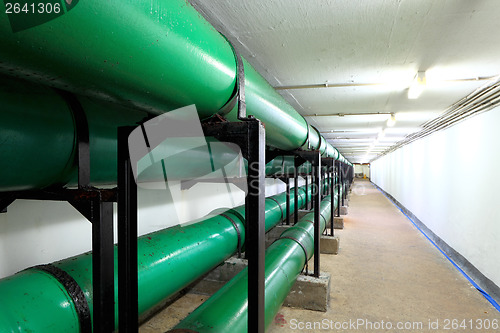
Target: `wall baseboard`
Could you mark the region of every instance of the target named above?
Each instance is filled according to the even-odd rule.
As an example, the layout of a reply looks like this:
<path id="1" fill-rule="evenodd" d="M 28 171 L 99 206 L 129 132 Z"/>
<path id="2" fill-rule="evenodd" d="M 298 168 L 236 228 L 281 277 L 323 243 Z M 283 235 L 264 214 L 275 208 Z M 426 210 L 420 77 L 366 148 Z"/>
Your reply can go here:
<path id="1" fill-rule="evenodd" d="M 485 292 L 495 301 L 500 304 L 500 287 L 481 273 L 477 268 L 464 257 L 444 241 L 431 230 L 410 211 L 391 195 L 372 182 L 370 182 L 407 215 L 421 230 L 425 235 L 429 238 L 461 269 Z"/>

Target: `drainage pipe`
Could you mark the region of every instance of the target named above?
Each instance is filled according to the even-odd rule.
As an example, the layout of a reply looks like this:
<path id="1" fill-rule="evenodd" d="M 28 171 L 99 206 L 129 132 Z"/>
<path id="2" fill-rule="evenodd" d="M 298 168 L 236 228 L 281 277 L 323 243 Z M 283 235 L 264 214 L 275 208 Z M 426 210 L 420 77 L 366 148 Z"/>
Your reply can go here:
<path id="1" fill-rule="evenodd" d="M 216 210 L 198 223 L 173 227 L 141 236 L 138 241 L 139 316 L 166 298 L 179 291 L 235 253 L 239 244 L 243 245 L 245 238 L 244 205 L 222 212 Z M 85 332 L 90 332 L 92 308 L 92 253 L 90 252 L 41 267 L 29 268 L 14 275 L 0 280 L 0 332 Z M 286 204 L 285 195 L 282 193 L 265 199 L 265 230 L 269 230 L 283 219 Z M 298 189 L 298 204 L 301 208 L 305 204 L 306 192 L 305 186 Z M 117 251 L 115 247 L 115 297 L 117 297 Z M 64 284 L 56 276 L 63 277 Z M 311 196 L 311 185 L 307 194 Z M 116 319 L 119 319 L 115 308 Z M 290 202 L 294 204 L 293 198 Z"/>
<path id="2" fill-rule="evenodd" d="M 295 226 L 291 227 L 282 233 L 279 239 L 274 242 L 266 251 L 265 270 L 265 326 L 268 327 L 280 308 L 306 263 L 314 255 L 314 213 L 311 212 L 303 217 Z M 182 329 L 202 333 L 247 332 L 248 288 L 248 269 L 246 268 L 237 275 L 175 327 L 170 333 L 179 332 L 187 332 Z M 320 209 L 320 230 L 325 230 L 326 221 L 330 219 L 331 213 L 330 195 L 321 202 Z"/>

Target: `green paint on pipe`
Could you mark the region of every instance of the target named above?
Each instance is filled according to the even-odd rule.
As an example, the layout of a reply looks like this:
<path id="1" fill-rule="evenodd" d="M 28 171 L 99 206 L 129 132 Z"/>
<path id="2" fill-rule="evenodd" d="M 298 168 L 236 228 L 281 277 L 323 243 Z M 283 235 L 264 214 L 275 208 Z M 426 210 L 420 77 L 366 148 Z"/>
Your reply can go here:
<path id="1" fill-rule="evenodd" d="M 237 232 L 232 223 L 225 217 L 219 214 L 219 209 L 197 223 L 177 226 L 141 236 L 138 241 L 139 314 L 143 314 L 166 298 L 179 291 L 235 253 L 237 249 Z M 0 280 L 0 294 L 2 298 L 0 305 L 0 332 L 79 332 L 78 318 L 72 301 L 62 286 L 56 279 L 44 272 L 34 269 L 29 269 Z M 92 312 L 92 256 L 90 252 L 57 262 L 53 264 L 69 274 L 82 289 Z M 266 230 L 270 229 L 283 219 L 282 211 L 285 206 L 285 195 L 279 194 L 273 197 L 278 203 L 267 197 L 265 215 Z M 224 212 L 237 224 L 243 243 L 245 238 L 244 219 L 244 205 Z M 115 298 L 117 295 L 117 252 L 115 247 Z M 299 204 L 305 203 L 305 189 L 300 189 Z M 292 195 L 290 203 L 295 203 Z M 118 320 L 117 308 L 114 309 Z"/>
<path id="2" fill-rule="evenodd" d="M 16 191 L 43 188 L 53 185 L 77 185 L 77 171 L 75 162 L 76 144 L 75 123 L 69 107 L 60 95 L 50 88 L 0 76 L 0 97 L 3 107 L 0 117 L 0 169 L 2 173 L 0 180 L 0 191 Z M 118 126 L 133 125 L 145 118 L 147 113 L 83 97 L 79 98 L 89 121 L 91 160 L 91 183 L 96 186 L 116 183 L 117 156 L 116 135 Z M 236 155 L 229 149 L 223 150 L 220 144 L 212 147 L 210 154 L 207 149 L 187 150 L 177 158 L 172 157 L 167 160 L 168 169 L 177 173 L 168 175 L 169 179 L 191 178 L 206 175 L 211 160 L 217 169 L 232 162 Z M 293 158 L 280 156 L 266 165 L 266 174 L 272 174 L 285 170 L 293 171 L 294 165 Z M 163 174 L 144 172 L 140 180 L 153 179 L 163 179 Z M 301 172 L 310 170 L 310 164 L 305 164 L 298 170 Z M 194 163 L 185 163 L 186 159 Z"/>
<path id="3" fill-rule="evenodd" d="M 64 288 L 50 275 L 41 271 L 30 269 L 20 272 L 10 277 L 0 280 L 0 293 L 1 297 L 0 308 L 0 331 L 9 333 L 20 332 L 51 332 L 56 333 L 79 332 L 79 319 L 72 300 Z"/>
<path id="4" fill-rule="evenodd" d="M 104 128 L 134 123 L 144 118 L 135 116 L 122 122 L 122 112 L 127 117 L 129 109 L 142 110 L 155 115 L 195 103 L 201 118 L 211 117 L 222 107 L 231 96 L 235 82 L 236 65 L 232 49 L 224 38 L 184 0 L 88 1 L 80 2 L 69 12 L 48 22 L 13 34 L 7 16 L 0 17 L 0 72 L 12 78 L 19 78 L 69 91 L 101 101 L 111 102 L 113 106 L 79 97 L 85 109 L 95 109 Z M 286 150 L 302 148 L 309 150 L 319 149 L 324 155 L 331 151 L 330 144 L 323 145 L 324 141 L 314 129 L 245 61 L 247 113 L 263 121 L 266 127 L 267 145 Z M 52 170 L 54 175 L 62 174 L 60 178 L 49 177 L 50 173 L 38 173 L 33 169 L 33 175 L 47 175 L 45 179 L 19 180 L 22 184 L 13 184 L 0 188 L 4 190 L 34 188 L 56 184 L 65 184 L 69 177 L 67 173 L 73 174 L 74 154 L 74 128 L 69 121 L 67 108 L 54 92 L 45 91 L 46 98 L 36 97 L 44 101 L 38 109 L 44 111 L 44 116 L 55 118 L 62 114 L 68 123 L 59 125 L 66 142 L 63 149 L 51 150 L 43 145 L 37 151 L 46 157 L 43 161 L 52 160 L 55 150 L 59 154 L 51 164 L 58 162 L 53 169 L 49 164 L 37 168 Z M 114 163 L 98 164 L 96 179 L 103 178 L 106 183 L 114 183 Z M 108 140 L 115 136 L 115 132 L 95 133 L 91 130 L 91 139 L 106 142 L 105 149 L 114 142 Z M 44 143 L 47 138 L 41 134 L 48 129 L 35 129 L 26 140 Z M 91 151 L 98 161 L 110 157 L 100 147 Z M 19 114 L 19 110 L 30 106 L 28 101 L 26 106 L 20 105 L 10 111 Z M 103 108 L 115 114 L 108 124 L 107 112 L 100 112 Z M 236 120 L 236 109 L 225 116 L 230 120 Z M 28 141 L 22 141 L 20 146 L 13 147 L 21 153 Z M 31 158 L 20 154 L 23 160 Z M 35 124 L 36 116 L 30 115 Z M 56 169 L 67 172 L 56 173 Z M 2 87 L 4 93 L 10 90 Z M 26 95 L 32 95 L 30 88 Z M 99 170 L 101 166 L 108 170 Z"/>
<path id="5" fill-rule="evenodd" d="M 265 324 L 267 328 L 271 323 L 306 263 L 312 257 L 314 250 L 314 227 L 311 222 L 314 218 L 314 213 L 308 213 L 297 224 L 283 232 L 279 239 L 272 244 L 266 251 L 265 266 Z M 179 332 L 183 329 L 189 329 L 195 332 L 204 333 L 232 333 L 247 332 L 248 288 L 248 269 L 245 268 L 224 286 L 177 325 L 170 333 Z M 331 206 L 331 197 L 327 195 L 320 205 L 320 230 L 324 231 L 326 220 L 330 219 Z M 306 248 L 308 255 L 306 256 L 302 248 L 297 241 L 284 237 L 292 236 L 296 239 Z M 335 206 L 337 201 L 335 196 L 334 200 Z"/>

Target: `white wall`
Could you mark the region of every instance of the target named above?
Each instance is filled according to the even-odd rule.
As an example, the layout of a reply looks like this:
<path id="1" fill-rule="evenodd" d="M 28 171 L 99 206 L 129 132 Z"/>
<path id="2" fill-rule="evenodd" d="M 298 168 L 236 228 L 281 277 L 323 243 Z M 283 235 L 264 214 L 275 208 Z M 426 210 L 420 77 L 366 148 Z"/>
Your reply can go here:
<path id="1" fill-rule="evenodd" d="M 446 243 L 463 256 L 485 276 L 500 287 L 500 204 L 498 192 L 500 188 L 500 179 L 498 169 L 500 162 L 500 150 L 497 146 L 500 142 L 500 107 L 469 119 L 457 125 L 412 143 L 371 163 L 371 180 L 397 200 Z"/>
<path id="2" fill-rule="evenodd" d="M 354 171 L 355 175 L 358 174 L 362 174 L 366 176 L 368 178 L 370 178 L 370 165 L 364 164 L 354 164 Z"/>
<path id="3" fill-rule="evenodd" d="M 76 211 L 72 206 L 64 202 L 46 202 L 26 200 L 17 200 L 8 207 L 8 212 L 0 215 L 0 278 L 13 274 L 25 268 L 40 264 L 48 263 L 83 253 L 91 249 L 91 224 Z M 139 235 L 198 219 L 206 215 L 216 208 L 227 207 L 233 207 L 244 204 L 244 193 L 231 184 L 229 192 L 225 184 L 198 184 L 188 190 L 181 190 L 179 182 L 171 182 L 170 187 L 172 193 L 164 191 L 139 189 Z M 266 197 L 286 190 L 284 183 L 278 180 L 266 179 Z M 115 242 L 116 240 L 116 204 L 115 206 Z M 305 184 L 303 180 L 299 177 L 299 185 Z M 171 197 L 176 197 L 175 206 Z"/>

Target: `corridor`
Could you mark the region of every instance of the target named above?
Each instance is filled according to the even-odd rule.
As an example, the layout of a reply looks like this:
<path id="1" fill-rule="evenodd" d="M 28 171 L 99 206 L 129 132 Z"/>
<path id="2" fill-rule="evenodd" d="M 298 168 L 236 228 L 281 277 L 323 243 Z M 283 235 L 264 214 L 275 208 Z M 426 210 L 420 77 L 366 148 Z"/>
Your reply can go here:
<path id="1" fill-rule="evenodd" d="M 317 331 L 360 332 L 496 332 L 493 323 L 500 323 L 500 314 L 467 280 L 421 233 L 399 210 L 396 206 L 368 181 L 358 179 L 353 183 L 348 215 L 344 217 L 345 226 L 344 230 L 334 230 L 340 238 L 340 250 L 338 255 L 321 255 L 321 270 L 331 273 L 331 292 L 330 309 L 325 313 L 282 307 L 268 332 Z M 316 323 L 316 329 L 306 329 L 310 327 Z M 397 329 L 398 323 L 403 329 Z"/>

